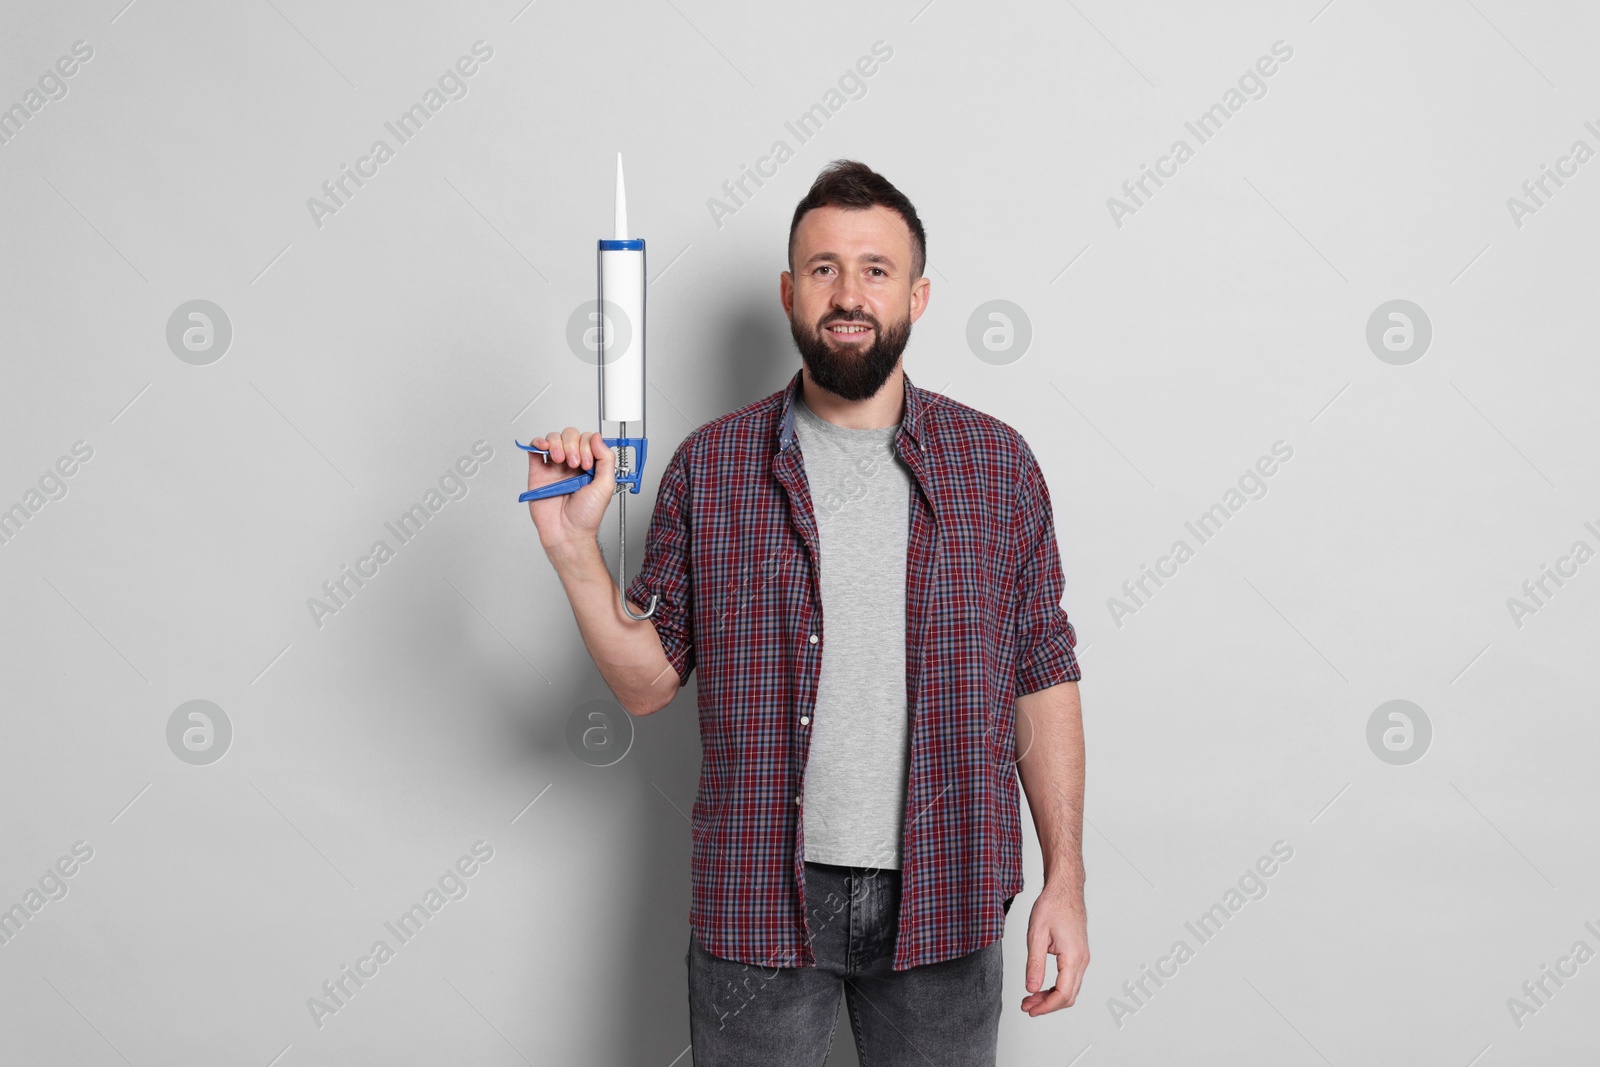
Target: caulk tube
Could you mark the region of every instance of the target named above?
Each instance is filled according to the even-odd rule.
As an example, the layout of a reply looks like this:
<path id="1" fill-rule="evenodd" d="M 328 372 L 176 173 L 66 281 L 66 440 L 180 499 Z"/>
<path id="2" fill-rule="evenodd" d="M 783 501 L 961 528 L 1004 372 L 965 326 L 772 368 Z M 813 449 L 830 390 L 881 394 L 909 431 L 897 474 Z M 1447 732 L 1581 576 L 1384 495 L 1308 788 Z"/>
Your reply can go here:
<path id="1" fill-rule="evenodd" d="M 612 321 L 610 330 L 601 330 L 600 365 L 600 420 L 638 424 L 630 436 L 643 436 L 645 409 L 645 298 L 646 276 L 644 239 L 628 237 L 621 153 L 618 157 L 614 238 L 598 240 L 599 296 L 602 326 L 607 325 L 604 308 L 609 303 L 620 322 Z"/>
<path id="2" fill-rule="evenodd" d="M 643 239 L 601 239 L 598 243 L 600 304 L 603 325 L 605 304 L 611 304 L 614 318 L 601 335 L 601 421 L 641 423 L 644 417 L 645 369 L 645 243 Z"/>

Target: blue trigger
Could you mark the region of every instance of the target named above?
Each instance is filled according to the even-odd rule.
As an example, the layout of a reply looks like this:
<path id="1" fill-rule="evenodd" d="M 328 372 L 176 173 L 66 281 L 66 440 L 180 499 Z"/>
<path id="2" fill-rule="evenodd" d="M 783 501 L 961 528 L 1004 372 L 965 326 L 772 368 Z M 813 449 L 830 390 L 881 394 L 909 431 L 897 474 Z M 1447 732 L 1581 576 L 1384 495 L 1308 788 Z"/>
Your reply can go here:
<path id="1" fill-rule="evenodd" d="M 615 480 L 618 485 L 627 487 L 629 492 L 636 494 L 640 492 L 647 449 L 647 439 L 643 437 L 624 437 L 620 438 L 602 438 L 606 445 L 614 451 L 616 458 Z M 519 502 L 550 498 L 576 492 L 594 480 L 593 470 L 583 471 L 565 479 L 524 492 L 518 496 Z M 514 441 L 518 448 L 548 458 L 548 450 Z"/>

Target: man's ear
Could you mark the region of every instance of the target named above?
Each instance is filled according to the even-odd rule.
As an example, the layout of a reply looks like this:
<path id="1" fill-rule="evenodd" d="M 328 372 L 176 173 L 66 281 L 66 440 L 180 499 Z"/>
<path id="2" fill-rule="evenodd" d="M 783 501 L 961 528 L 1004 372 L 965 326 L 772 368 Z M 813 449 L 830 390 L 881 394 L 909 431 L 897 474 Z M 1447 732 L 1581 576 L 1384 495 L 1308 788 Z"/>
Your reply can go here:
<path id="1" fill-rule="evenodd" d="M 931 280 L 924 276 L 916 281 L 912 287 L 910 317 L 912 322 L 916 321 L 927 308 L 931 292 Z"/>

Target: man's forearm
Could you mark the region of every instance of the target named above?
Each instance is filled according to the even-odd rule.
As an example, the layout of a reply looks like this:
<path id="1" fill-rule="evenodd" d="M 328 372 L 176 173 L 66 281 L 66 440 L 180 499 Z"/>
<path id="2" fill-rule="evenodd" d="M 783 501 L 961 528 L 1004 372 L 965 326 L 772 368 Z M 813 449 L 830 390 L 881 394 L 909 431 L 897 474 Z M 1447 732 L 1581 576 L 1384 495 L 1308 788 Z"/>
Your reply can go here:
<path id="1" fill-rule="evenodd" d="M 607 570 L 598 543 L 593 540 L 549 552 L 549 557 L 567 594 L 583 640 L 600 673 L 625 710 L 636 715 L 648 714 L 669 703 L 679 684 L 679 678 L 665 654 L 653 621 L 631 619 L 622 609 L 619 589 Z M 636 612 L 644 610 L 630 601 L 630 605 Z"/>
<path id="2" fill-rule="evenodd" d="M 1025 695 L 1016 700 L 1018 769 L 1040 842 L 1047 886 L 1065 888 L 1081 897 L 1084 880 L 1082 856 L 1082 824 L 1085 770 L 1084 744 L 1078 683 L 1067 682 Z"/>

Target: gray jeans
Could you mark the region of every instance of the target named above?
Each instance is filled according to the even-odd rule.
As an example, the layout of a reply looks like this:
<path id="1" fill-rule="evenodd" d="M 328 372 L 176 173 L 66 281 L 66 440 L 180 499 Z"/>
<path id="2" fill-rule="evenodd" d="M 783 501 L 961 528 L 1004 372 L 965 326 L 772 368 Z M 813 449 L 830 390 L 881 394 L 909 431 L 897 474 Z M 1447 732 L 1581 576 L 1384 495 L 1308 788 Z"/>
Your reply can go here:
<path id="1" fill-rule="evenodd" d="M 713 956 L 691 932 L 687 963 L 693 1067 L 822 1067 L 831 1049 L 843 990 L 860 1063 L 867 1067 L 994 1066 L 996 1059 L 1002 988 L 1002 953 L 1000 939 L 968 955 L 898 972 L 892 971 L 900 898 L 900 871 L 806 862 L 805 867 L 807 909 L 816 966 L 763 968 Z"/>

